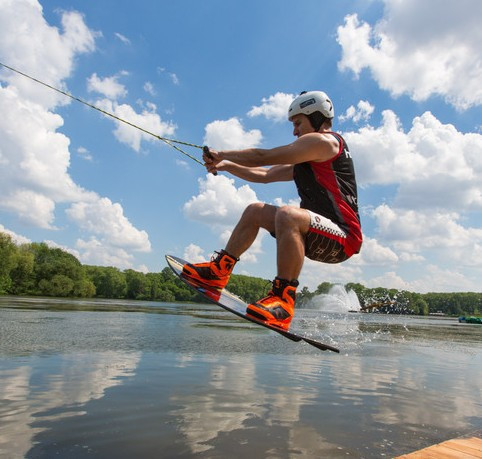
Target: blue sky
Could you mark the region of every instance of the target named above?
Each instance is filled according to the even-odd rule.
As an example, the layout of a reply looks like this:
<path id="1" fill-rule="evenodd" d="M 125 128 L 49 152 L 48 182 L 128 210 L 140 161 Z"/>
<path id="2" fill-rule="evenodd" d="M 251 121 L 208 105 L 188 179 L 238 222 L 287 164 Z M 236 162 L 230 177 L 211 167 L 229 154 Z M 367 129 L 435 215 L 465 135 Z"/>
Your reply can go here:
<path id="1" fill-rule="evenodd" d="M 344 134 L 353 155 L 359 184 L 359 198 L 365 241 L 361 254 L 336 267 L 307 261 L 299 281 L 313 290 L 320 282 L 359 282 L 370 287 L 380 286 L 419 291 L 482 291 L 482 109 L 481 3 L 476 0 L 453 2 L 434 0 L 418 1 L 216 1 L 74 1 L 0 0 L 0 61 L 163 136 L 222 149 L 256 146 L 267 148 L 295 140 L 285 113 L 291 99 L 302 90 L 325 90 L 333 100 L 336 114 L 334 128 Z M 298 203 L 293 183 L 255 185 L 221 174 L 209 177 L 200 165 L 157 140 L 0 67 L 0 228 L 19 242 L 40 241 L 69 250 L 84 263 L 157 272 L 165 268 L 164 253 L 173 253 L 198 262 L 223 246 L 245 206 L 256 200 L 277 204 Z M 238 265 L 236 272 L 271 279 L 275 274 L 275 244 L 271 236 L 262 233 Z M 200 158 L 200 150 L 186 147 L 186 152 Z"/>

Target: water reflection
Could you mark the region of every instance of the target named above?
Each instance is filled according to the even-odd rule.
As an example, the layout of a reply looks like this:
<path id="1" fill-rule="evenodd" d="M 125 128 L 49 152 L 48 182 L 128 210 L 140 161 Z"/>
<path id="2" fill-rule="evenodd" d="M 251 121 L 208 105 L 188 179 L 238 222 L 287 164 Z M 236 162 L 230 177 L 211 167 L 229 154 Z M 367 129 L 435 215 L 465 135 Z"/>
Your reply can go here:
<path id="1" fill-rule="evenodd" d="M 15 452 L 16 457 L 24 457 L 32 446 L 35 435 L 45 429 L 34 426 L 40 422 L 58 421 L 71 416 L 79 416 L 85 414 L 84 407 L 87 402 L 103 397 L 106 390 L 122 383 L 122 378 L 133 376 L 141 354 L 120 355 L 113 352 L 102 353 L 79 355 L 67 355 L 46 359 L 48 362 L 36 359 L 27 365 L 13 365 L 9 368 L 0 370 L 0 417 L 3 425 L 0 435 L 0 452 L 9 453 Z M 49 368 L 42 367 L 45 362 Z"/>
<path id="2" fill-rule="evenodd" d="M 413 448 L 414 441 L 422 442 L 438 432 L 471 431 L 471 421 L 481 414 L 481 368 L 474 366 L 473 356 L 467 355 L 461 359 L 456 355 L 445 356 L 446 362 L 436 364 L 442 356 L 436 352 L 426 354 L 423 359 L 407 356 L 406 349 L 393 354 L 383 353 L 362 359 L 348 357 L 319 361 L 307 356 L 270 362 L 265 356 L 249 356 L 211 365 L 206 387 L 202 390 L 188 394 L 176 392 L 170 399 L 178 408 L 172 412 L 179 418 L 178 424 L 192 454 L 229 452 L 230 445 L 236 444 L 235 458 L 251 454 L 258 457 L 287 457 L 298 454 L 308 457 L 343 457 L 353 454 L 357 457 L 380 457 L 380 451 L 390 454 Z M 375 453 L 359 452 L 360 442 Z M 473 369 L 465 376 L 461 376 L 469 365 Z M 258 440 L 264 437 L 271 441 Z"/>
<path id="3" fill-rule="evenodd" d="M 363 314 L 322 313 L 312 310 L 298 311 L 296 326 L 318 338 L 322 337 L 341 346 L 342 355 L 323 353 L 307 345 L 296 344 L 212 307 L 159 305 L 163 314 L 47 310 L 0 308 L 0 456 L 17 457 L 87 456 L 110 457 L 263 457 L 391 457 L 482 428 L 482 337 L 478 328 L 453 325 L 452 321 Z"/>
<path id="4" fill-rule="evenodd" d="M 288 358 L 283 366 L 282 361 L 270 362 L 264 357 L 251 355 L 214 363 L 210 367 L 206 385 L 202 390 L 187 394 L 175 392 L 169 399 L 177 407 L 173 412 L 178 418 L 179 431 L 184 437 L 191 454 L 207 453 L 215 450 L 220 457 L 225 453 L 227 457 L 246 457 L 250 454 L 254 457 L 286 457 L 293 453 L 300 454 L 304 457 L 311 457 L 322 451 L 332 450 L 337 451 L 337 446 L 329 442 L 314 426 L 302 421 L 304 407 L 313 405 L 316 401 L 317 393 L 316 386 L 304 385 L 294 374 L 306 375 L 302 379 L 305 383 L 311 379 L 310 374 L 319 372 L 320 367 L 314 369 L 311 359 L 295 361 Z"/>

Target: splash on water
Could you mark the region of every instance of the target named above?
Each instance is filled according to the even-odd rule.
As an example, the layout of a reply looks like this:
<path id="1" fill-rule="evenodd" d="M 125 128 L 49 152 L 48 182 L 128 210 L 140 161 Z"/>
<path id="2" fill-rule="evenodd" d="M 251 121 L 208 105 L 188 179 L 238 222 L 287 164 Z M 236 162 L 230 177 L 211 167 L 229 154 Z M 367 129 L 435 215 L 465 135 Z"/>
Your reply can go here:
<path id="1" fill-rule="evenodd" d="M 343 348 L 345 353 L 349 349 L 354 349 L 371 340 L 371 336 L 364 333 L 360 326 L 360 314 L 349 314 L 350 311 L 360 312 L 360 304 L 357 296 L 355 292 L 351 290 L 346 290 L 342 284 L 334 284 L 327 293 L 317 295 L 312 298 L 303 305 L 303 309 L 298 314 L 298 318 L 302 317 L 305 319 L 300 325 L 305 332 L 312 332 L 314 336 L 321 338 L 326 342 L 339 347 Z"/>
<path id="2" fill-rule="evenodd" d="M 346 313 L 352 311 L 360 311 L 360 304 L 356 293 L 352 290 L 346 290 L 343 285 L 334 284 L 326 294 L 321 294 L 314 297 L 309 301 L 308 306 L 313 309 L 317 309 L 324 312 Z"/>

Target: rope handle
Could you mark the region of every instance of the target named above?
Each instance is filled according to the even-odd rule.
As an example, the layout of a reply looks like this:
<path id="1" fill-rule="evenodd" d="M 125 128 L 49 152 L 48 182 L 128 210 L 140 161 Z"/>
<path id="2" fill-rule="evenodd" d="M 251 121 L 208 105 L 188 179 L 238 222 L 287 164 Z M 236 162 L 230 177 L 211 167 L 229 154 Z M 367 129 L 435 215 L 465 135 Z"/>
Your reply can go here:
<path id="1" fill-rule="evenodd" d="M 203 154 L 204 154 L 210 159 L 214 159 L 210 151 L 208 146 L 203 146 Z M 215 171 L 214 170 L 213 175 L 217 176 L 217 171 Z"/>

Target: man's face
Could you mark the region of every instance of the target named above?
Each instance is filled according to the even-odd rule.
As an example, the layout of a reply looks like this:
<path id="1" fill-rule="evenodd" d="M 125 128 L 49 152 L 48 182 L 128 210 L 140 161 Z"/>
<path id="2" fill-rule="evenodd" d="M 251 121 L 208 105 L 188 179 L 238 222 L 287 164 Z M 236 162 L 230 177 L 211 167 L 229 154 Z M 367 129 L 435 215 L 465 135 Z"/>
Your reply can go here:
<path id="1" fill-rule="evenodd" d="M 307 116 L 303 114 L 299 114 L 292 116 L 291 121 L 293 125 L 293 135 L 299 138 L 300 137 L 305 134 L 315 132 Z"/>

